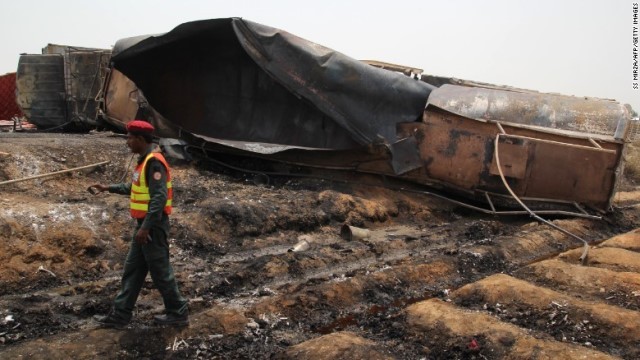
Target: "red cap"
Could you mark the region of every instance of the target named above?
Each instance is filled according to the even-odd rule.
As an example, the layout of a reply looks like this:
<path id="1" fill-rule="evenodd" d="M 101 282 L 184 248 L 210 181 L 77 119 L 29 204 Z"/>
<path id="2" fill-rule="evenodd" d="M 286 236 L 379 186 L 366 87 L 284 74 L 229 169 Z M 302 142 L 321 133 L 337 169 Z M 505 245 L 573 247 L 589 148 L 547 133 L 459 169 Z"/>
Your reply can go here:
<path id="1" fill-rule="evenodd" d="M 143 132 L 151 133 L 154 131 L 154 127 L 149 123 L 145 121 L 141 120 L 133 120 L 128 123 L 127 122 L 126 128 L 128 132 Z"/>

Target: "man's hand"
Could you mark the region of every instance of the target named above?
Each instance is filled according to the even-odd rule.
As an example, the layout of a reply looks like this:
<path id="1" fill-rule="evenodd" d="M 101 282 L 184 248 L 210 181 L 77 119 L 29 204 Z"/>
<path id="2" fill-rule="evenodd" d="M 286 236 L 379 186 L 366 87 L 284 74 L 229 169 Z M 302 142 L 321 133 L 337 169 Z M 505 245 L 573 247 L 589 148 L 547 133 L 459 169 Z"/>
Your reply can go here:
<path id="1" fill-rule="evenodd" d="M 95 195 L 95 194 L 100 193 L 106 191 L 108 191 L 109 187 L 110 186 L 99 184 L 95 184 L 90 186 L 89 185 L 88 191 Z"/>
<path id="2" fill-rule="evenodd" d="M 150 240 L 150 233 L 149 229 L 146 229 L 140 228 L 136 234 L 135 237 L 136 242 L 140 245 L 144 245 L 148 243 Z"/>

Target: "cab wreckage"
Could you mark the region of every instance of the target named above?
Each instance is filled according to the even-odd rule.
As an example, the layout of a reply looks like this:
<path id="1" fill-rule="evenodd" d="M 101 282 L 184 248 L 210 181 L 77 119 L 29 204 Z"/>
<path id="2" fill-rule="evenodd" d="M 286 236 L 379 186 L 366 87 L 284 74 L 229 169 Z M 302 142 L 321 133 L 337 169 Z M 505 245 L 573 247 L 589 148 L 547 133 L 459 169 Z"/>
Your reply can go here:
<path id="1" fill-rule="evenodd" d="M 92 50 L 96 58 L 86 70 L 95 76 L 85 87 L 97 105 L 97 123 L 105 122 L 121 130 L 131 119 L 142 118 L 152 123 L 167 154 L 179 157 L 204 156 L 224 164 L 228 156 L 248 157 L 305 168 L 315 175 L 329 172 L 377 174 L 394 181 L 395 188 L 428 193 L 479 211 L 497 214 L 554 214 L 589 217 L 609 209 L 623 170 L 624 147 L 631 130 L 631 115 L 625 106 L 612 100 L 567 96 L 422 74 L 422 70 L 374 61 L 360 61 L 284 31 L 239 18 L 229 18 L 187 22 L 164 34 L 120 39 L 111 51 L 108 67 L 104 65 L 105 51 Z M 264 168 L 243 170 L 264 176 L 281 172 Z M 18 92 L 30 71 L 18 71 Z M 86 111 L 89 100 L 77 103 Z"/>

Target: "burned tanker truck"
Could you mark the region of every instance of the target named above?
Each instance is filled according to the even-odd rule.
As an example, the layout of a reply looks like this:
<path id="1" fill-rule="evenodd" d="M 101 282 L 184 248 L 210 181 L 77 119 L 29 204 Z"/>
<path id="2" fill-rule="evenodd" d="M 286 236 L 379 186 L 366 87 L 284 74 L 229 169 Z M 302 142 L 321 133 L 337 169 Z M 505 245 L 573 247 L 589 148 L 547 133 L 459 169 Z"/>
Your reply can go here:
<path id="1" fill-rule="evenodd" d="M 609 209 L 623 170 L 623 155 L 630 125 L 630 115 L 625 106 L 611 100 L 558 95 L 451 78 L 423 75 L 420 69 L 397 67 L 374 61 L 360 61 L 278 29 L 239 18 L 224 18 L 183 23 L 165 34 L 119 39 L 112 51 L 108 67 L 93 70 L 102 86 L 95 91 L 96 119 L 88 124 L 105 123 L 121 131 L 129 120 L 140 117 L 154 124 L 164 150 L 178 157 L 201 156 L 222 162 L 233 157 L 257 158 L 273 167 L 245 170 L 264 175 L 287 173 L 286 166 L 304 167 L 306 174 L 336 178 L 348 174 L 375 174 L 388 186 L 408 191 L 426 192 L 477 210 L 497 214 L 522 214 L 531 211 L 589 217 Z M 18 85 L 26 75 L 18 71 Z"/>

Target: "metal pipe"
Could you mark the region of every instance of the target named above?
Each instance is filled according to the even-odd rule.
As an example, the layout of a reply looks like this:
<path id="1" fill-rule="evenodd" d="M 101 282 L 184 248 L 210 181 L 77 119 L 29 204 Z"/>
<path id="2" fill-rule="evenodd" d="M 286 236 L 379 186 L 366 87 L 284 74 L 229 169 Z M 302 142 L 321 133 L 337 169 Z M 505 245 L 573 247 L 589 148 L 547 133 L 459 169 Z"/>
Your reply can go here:
<path id="1" fill-rule="evenodd" d="M 99 163 L 78 167 L 70 169 L 49 173 L 37 175 L 24 178 L 4 181 L 0 183 L 0 185 L 5 185 L 24 181 L 57 175 L 74 171 L 79 170 L 85 169 L 102 165 L 110 163 L 110 161 L 104 161 Z"/>
<path id="2" fill-rule="evenodd" d="M 362 240 L 370 237 L 370 230 L 347 225 L 348 224 L 344 224 L 341 228 L 340 234 L 342 238 L 348 241 L 358 240 Z"/>
<path id="3" fill-rule="evenodd" d="M 432 192 L 402 188 L 386 187 L 390 189 L 422 194 L 430 196 L 450 202 L 456 205 L 484 213 L 486 214 L 510 216 L 517 216 L 531 214 L 527 211 L 522 210 L 502 211 L 498 211 L 486 209 L 449 198 Z M 585 218 L 595 220 L 602 220 L 601 217 L 593 215 L 574 212 L 559 210 L 536 210 L 536 214 L 555 215 L 568 216 Z"/>
<path id="4" fill-rule="evenodd" d="M 519 199 L 515 193 L 508 184 L 501 168 L 499 157 L 499 144 L 500 136 L 508 136 L 510 135 L 498 134 L 497 133 L 495 141 L 494 148 L 496 163 L 498 171 L 504 185 L 508 191 L 512 196 L 532 217 L 541 222 L 571 237 L 580 241 L 584 244 L 584 248 L 582 254 L 580 258 L 581 263 L 584 264 L 586 260 L 588 253 L 589 247 L 587 241 L 556 225 L 542 218 L 536 214 L 531 210 Z"/>
<path id="5" fill-rule="evenodd" d="M 520 139 L 529 140 L 541 142 L 545 143 L 558 145 L 587 150 L 603 152 L 615 154 L 617 150 L 610 149 L 598 148 L 594 147 L 575 144 L 566 143 L 552 140 L 542 139 L 525 136 L 516 135 L 510 134 L 499 134 L 506 137 Z"/>
<path id="6" fill-rule="evenodd" d="M 486 199 L 491 209 L 495 214 L 496 210 L 487 192 L 484 192 Z"/>
<path id="7" fill-rule="evenodd" d="M 501 134 L 506 134 L 505 130 L 504 129 L 500 123 L 501 122 L 495 121 L 495 123 L 499 129 Z"/>
<path id="8" fill-rule="evenodd" d="M 602 149 L 602 145 L 601 147 L 594 139 L 590 138 L 588 140 L 596 147 L 600 149 Z"/>

